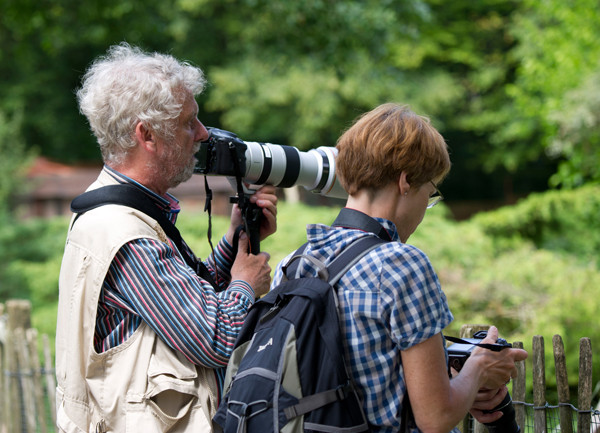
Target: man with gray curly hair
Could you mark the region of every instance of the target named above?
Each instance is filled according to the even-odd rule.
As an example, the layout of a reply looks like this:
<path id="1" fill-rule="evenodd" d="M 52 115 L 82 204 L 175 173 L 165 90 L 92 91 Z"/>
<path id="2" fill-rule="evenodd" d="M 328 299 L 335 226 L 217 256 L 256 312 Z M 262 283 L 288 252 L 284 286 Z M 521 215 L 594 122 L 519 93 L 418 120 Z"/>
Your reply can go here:
<path id="1" fill-rule="evenodd" d="M 268 291 L 270 280 L 269 254 L 249 254 L 248 237 L 241 233 L 237 252 L 232 248 L 235 231 L 242 219 L 237 205 L 233 208 L 230 227 L 215 249 L 215 253 L 204 262 L 198 260 L 173 226 L 180 209 L 177 200 L 167 191 L 192 177 L 198 144 L 208 138 L 208 132 L 198 118 L 198 106 L 195 98 L 204 89 L 205 79 L 201 69 L 166 54 L 144 52 L 123 42 L 110 48 L 107 53 L 94 61 L 85 74 L 77 96 L 81 112 L 86 116 L 99 145 L 105 166 L 88 191 L 126 190 L 153 209 L 147 212 L 132 203 L 105 202 L 74 215 L 69 228 L 60 276 L 56 348 L 57 400 L 57 423 L 60 431 L 73 432 L 168 431 L 172 432 L 211 431 L 211 419 L 220 398 L 222 377 L 239 329 L 254 299 Z M 264 212 L 259 236 L 263 239 L 276 231 L 276 197 L 274 187 L 264 186 L 249 199 Z"/>

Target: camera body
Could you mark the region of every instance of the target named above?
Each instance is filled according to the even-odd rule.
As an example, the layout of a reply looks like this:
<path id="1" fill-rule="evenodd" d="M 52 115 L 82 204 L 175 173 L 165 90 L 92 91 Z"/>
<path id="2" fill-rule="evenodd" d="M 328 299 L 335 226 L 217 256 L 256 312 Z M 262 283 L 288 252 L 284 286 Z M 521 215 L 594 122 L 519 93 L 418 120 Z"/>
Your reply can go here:
<path id="1" fill-rule="evenodd" d="M 457 372 L 461 370 L 473 350 L 477 347 L 476 344 L 480 343 L 487 335 L 487 331 L 479 331 L 474 334 L 473 338 L 467 338 L 461 339 L 471 344 L 459 343 L 455 343 L 447 348 L 449 361 L 449 367 L 454 368 Z M 495 344 L 504 348 L 509 348 L 513 346 L 502 338 L 498 338 Z"/>
<path id="2" fill-rule="evenodd" d="M 292 146 L 279 145 L 268 143 L 248 142 L 241 140 L 235 133 L 215 128 L 208 128 L 209 135 L 208 139 L 200 143 L 199 149 L 195 156 L 197 161 L 193 172 L 197 174 L 226 176 L 237 194 L 230 202 L 238 204 L 242 215 L 243 229 L 249 236 L 251 253 L 257 254 L 260 250 L 260 228 L 262 217 L 262 210 L 255 204 L 250 202 L 249 198 L 256 188 L 253 186 L 270 185 L 284 188 L 300 185 L 312 192 L 324 196 L 346 199 L 347 193 L 337 180 L 335 169 L 336 148 L 323 146 L 305 153 Z M 208 184 L 205 183 L 207 190 L 207 210 L 211 195 Z M 233 244 L 237 244 L 237 231 Z"/>
<path id="3" fill-rule="evenodd" d="M 490 413 L 500 411 L 503 413 L 502 417 L 496 421 L 485 424 L 489 433 L 520 433 L 520 428 L 516 421 L 516 415 L 510 394 L 507 392 L 502 402 L 488 412 Z M 448 354 L 448 366 L 458 371 L 460 371 L 476 346 L 487 336 L 487 331 L 479 331 L 474 334 L 473 338 L 468 338 L 462 339 L 465 343 L 462 342 L 453 344 L 447 348 Z M 513 346 L 505 340 L 498 338 L 494 346 L 486 346 L 489 350 L 499 351 Z"/>
<path id="4" fill-rule="evenodd" d="M 335 159 L 337 155 L 337 148 L 324 146 L 304 152 L 292 146 L 264 143 L 243 141 L 235 133 L 215 128 L 208 128 L 209 136 L 207 140 L 200 143 L 200 148 L 196 155 L 197 162 L 194 170 L 195 174 L 218 175 L 230 177 L 241 177 L 246 184 L 259 185 L 268 184 L 284 188 L 299 185 L 310 191 L 324 196 L 338 198 L 347 198 L 347 194 L 337 180 L 335 173 Z"/>
<path id="5" fill-rule="evenodd" d="M 209 132 L 209 138 L 205 141 L 201 142 L 199 151 L 195 154 L 197 161 L 194 172 L 197 174 L 213 174 L 227 176 L 235 176 L 236 172 L 235 168 L 237 163 L 240 168 L 245 166 L 247 145 L 233 133 L 227 131 L 214 128 L 208 128 Z"/>

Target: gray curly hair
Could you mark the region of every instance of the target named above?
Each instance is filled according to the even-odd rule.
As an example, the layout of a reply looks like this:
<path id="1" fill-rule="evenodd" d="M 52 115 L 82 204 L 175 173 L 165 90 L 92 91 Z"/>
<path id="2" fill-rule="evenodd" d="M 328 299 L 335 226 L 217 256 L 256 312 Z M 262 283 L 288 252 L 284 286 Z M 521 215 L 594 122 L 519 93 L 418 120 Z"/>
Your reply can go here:
<path id="1" fill-rule="evenodd" d="M 83 76 L 81 87 L 76 93 L 81 113 L 85 115 L 96 138 L 104 161 L 116 164 L 122 163 L 129 150 L 135 146 L 134 134 L 136 124 L 141 121 L 146 127 L 165 139 L 173 138 L 174 123 L 182 109 L 185 93 L 190 92 L 195 96 L 202 92 L 206 83 L 202 70 L 186 62 L 181 62 L 170 55 L 145 52 L 126 43 L 122 43 L 109 48 L 107 54 L 96 59 Z"/>

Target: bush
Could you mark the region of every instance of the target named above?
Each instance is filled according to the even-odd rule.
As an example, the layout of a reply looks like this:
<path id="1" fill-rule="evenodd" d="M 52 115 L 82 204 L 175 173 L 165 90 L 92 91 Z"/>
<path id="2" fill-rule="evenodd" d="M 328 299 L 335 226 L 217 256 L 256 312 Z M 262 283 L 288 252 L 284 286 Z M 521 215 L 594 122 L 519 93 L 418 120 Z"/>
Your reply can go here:
<path id="1" fill-rule="evenodd" d="M 483 213 L 475 216 L 473 220 L 489 235 L 495 238 L 504 239 L 518 237 L 532 241 L 537 248 L 575 255 L 583 260 L 596 260 L 597 253 L 600 249 L 600 185 L 590 185 L 574 190 L 553 191 L 533 194 L 516 205 L 502 208 L 496 211 Z"/>
<path id="2" fill-rule="evenodd" d="M 0 159 L 0 218 L 6 217 L 12 214 L 14 207 L 14 200 L 16 196 L 24 191 L 25 182 L 23 182 L 26 170 L 33 160 L 35 152 L 27 149 L 25 142 L 20 132 L 22 128 L 24 113 L 24 109 L 20 108 L 10 112 L 0 110 L 0 155 L 3 155 Z"/>
<path id="3" fill-rule="evenodd" d="M 431 259 L 439 275 L 455 319 L 446 331 L 447 335 L 457 335 L 462 324 L 492 324 L 498 327 L 502 335 L 510 341 L 521 341 L 530 351 L 533 335 L 544 336 L 547 364 L 546 379 L 549 388 L 555 384 L 551 338 L 555 333 L 563 337 L 567 359 L 568 376 L 572 385 L 577 385 L 579 341 L 582 337 L 589 337 L 596 342 L 600 341 L 600 329 L 593 325 L 600 305 L 596 292 L 600 284 L 600 271 L 591 256 L 591 247 L 599 241 L 596 221 L 590 222 L 592 210 L 599 202 L 592 197 L 599 191 L 595 186 L 576 191 L 538 194 L 514 206 L 478 215 L 469 221 L 458 223 L 441 218 L 430 211 L 410 242 L 424 250 Z M 600 365 L 595 364 L 594 376 L 599 377 Z M 570 213 L 564 217 L 557 213 Z"/>
<path id="4" fill-rule="evenodd" d="M 0 300 L 15 298 L 29 299 L 36 298 L 43 302 L 56 298 L 57 294 L 59 265 L 62 256 L 68 223 L 68 218 L 56 218 L 48 220 L 30 220 L 19 223 L 4 223 L 0 227 Z"/>

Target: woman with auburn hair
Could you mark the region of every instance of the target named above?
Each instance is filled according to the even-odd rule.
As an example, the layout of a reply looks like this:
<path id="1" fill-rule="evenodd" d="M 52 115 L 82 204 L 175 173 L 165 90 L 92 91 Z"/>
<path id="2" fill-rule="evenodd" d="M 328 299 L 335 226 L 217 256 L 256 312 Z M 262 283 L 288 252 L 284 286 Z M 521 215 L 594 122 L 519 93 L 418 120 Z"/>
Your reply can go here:
<path id="1" fill-rule="evenodd" d="M 307 226 L 308 244 L 304 252 L 327 265 L 343 250 L 358 239 L 369 236 L 378 236 L 387 241 L 369 252 L 341 277 L 338 284 L 339 317 L 347 366 L 362 398 L 364 412 L 372 432 L 450 432 L 469 411 L 481 422 L 494 422 L 504 415 L 501 411 L 483 412 L 497 407 L 507 394 L 506 384 L 516 373 L 515 362 L 527 358 L 527 351 L 509 348 L 499 352 L 478 348 L 473 351 L 459 374 L 449 378 L 446 351 L 442 331 L 453 319 L 438 278 L 427 256 L 419 249 L 406 243 L 423 219 L 426 211 L 443 199 L 437 187 L 449 171 L 451 165 L 446 143 L 427 118 L 416 114 L 406 106 L 386 103 L 361 116 L 337 141 L 336 171 L 340 181 L 349 194 L 347 203 L 332 225 L 312 224 Z M 302 258 L 296 276 L 317 276 L 315 264 Z M 288 262 L 290 255 L 278 265 L 271 287 L 276 287 L 282 279 L 282 265 Z M 494 343 L 498 337 L 498 330 L 492 326 L 484 343 Z"/>

